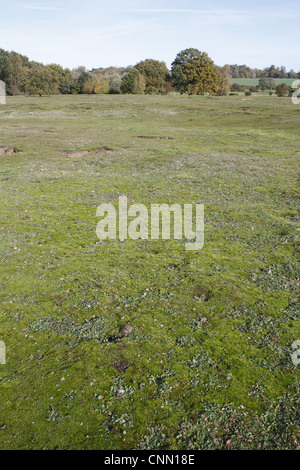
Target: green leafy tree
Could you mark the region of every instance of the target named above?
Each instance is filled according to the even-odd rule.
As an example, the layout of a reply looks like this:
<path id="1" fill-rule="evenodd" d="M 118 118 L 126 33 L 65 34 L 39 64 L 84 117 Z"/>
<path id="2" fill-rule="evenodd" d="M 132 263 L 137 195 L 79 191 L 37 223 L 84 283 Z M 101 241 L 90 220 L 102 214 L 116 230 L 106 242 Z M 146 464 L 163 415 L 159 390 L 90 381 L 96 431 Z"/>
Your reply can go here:
<path id="1" fill-rule="evenodd" d="M 145 94 L 166 94 L 168 90 L 167 84 L 170 78 L 170 73 L 165 63 L 157 60 L 149 59 L 140 62 L 134 67 L 144 76 L 145 82 Z"/>
<path id="2" fill-rule="evenodd" d="M 31 94 L 46 95 L 50 95 L 59 94 L 61 91 L 61 87 L 64 83 L 68 83 L 72 78 L 71 71 L 68 69 L 63 69 L 60 65 L 52 64 L 45 66 L 41 64 L 36 64 L 27 69 L 23 76 L 21 88 L 25 93 Z"/>
<path id="3" fill-rule="evenodd" d="M 50 70 L 43 66 L 37 64 L 37 66 L 27 69 L 26 73 L 24 74 L 21 87 L 22 91 L 28 94 L 33 95 L 41 95 L 39 96 L 53 94 L 52 83 L 52 75 L 50 72 Z"/>
<path id="4" fill-rule="evenodd" d="M 265 77 L 263 77 L 259 79 L 259 83 L 258 87 L 263 91 L 267 90 L 271 91 L 271 90 L 276 88 L 276 83 L 274 79 Z"/>
<path id="5" fill-rule="evenodd" d="M 109 83 L 109 94 L 119 94 L 121 93 L 121 89 L 120 89 L 122 81 L 122 79 L 119 73 L 115 72 L 107 76 L 107 78 Z"/>
<path id="6" fill-rule="evenodd" d="M 8 94 L 17 94 L 19 93 L 24 74 L 25 74 L 27 69 L 23 66 L 23 62 L 21 56 L 15 52 L 11 52 L 6 55 L 4 59 L 3 70 L 2 75 L 3 73 L 3 79 L 6 83 Z"/>
<path id="7" fill-rule="evenodd" d="M 4 75 L 5 61 L 8 54 L 8 52 L 3 49 L 0 48 L 0 80 L 4 80 Z"/>
<path id="8" fill-rule="evenodd" d="M 66 80 L 61 83 L 59 87 L 59 90 L 61 94 L 76 94 L 80 92 L 78 81 L 72 78 L 68 79 L 70 80 Z"/>
<path id="9" fill-rule="evenodd" d="M 172 79 L 173 85 L 178 92 L 185 93 L 187 90 L 187 85 L 188 87 L 187 81 L 185 75 L 185 68 L 187 64 L 191 63 L 201 57 L 201 53 L 196 49 L 190 48 L 182 51 L 178 53 L 174 61 L 173 60 L 171 71 L 172 75 Z"/>
<path id="10" fill-rule="evenodd" d="M 196 49 L 190 48 L 178 53 L 172 65 L 172 78 L 173 84 L 176 90 L 182 93 L 195 94 L 202 94 L 206 93 L 215 94 L 219 93 L 221 90 L 222 75 L 218 67 L 213 62 L 205 52 L 201 52 Z"/>
<path id="11" fill-rule="evenodd" d="M 281 78 L 287 78 L 288 76 L 288 74 L 287 74 L 285 66 L 281 66 L 280 70 L 280 74 Z"/>
<path id="12" fill-rule="evenodd" d="M 143 94 L 145 90 L 145 80 L 144 76 L 140 73 L 138 69 L 134 68 L 133 67 L 122 79 L 121 88 L 121 92 L 124 94 Z"/>
<path id="13" fill-rule="evenodd" d="M 52 75 L 52 82 L 53 80 L 52 88 L 53 94 L 56 94 L 61 93 L 62 88 L 67 84 L 71 82 L 72 82 L 72 74 L 70 70 L 71 69 L 65 69 L 59 65 L 55 64 L 51 64 L 47 66 L 51 75 Z"/>
<path id="14" fill-rule="evenodd" d="M 94 80 L 92 74 L 84 70 L 82 70 L 79 75 L 77 79 L 78 83 L 79 93 L 83 93 L 81 94 L 87 93 L 87 90 L 89 90 L 91 86 L 91 84 Z"/>
<path id="15" fill-rule="evenodd" d="M 231 69 L 229 65 L 226 65 L 221 68 L 221 81 L 220 90 L 219 94 L 223 96 L 227 96 L 229 93 L 231 89 L 232 83 L 232 76 Z"/>
<path id="16" fill-rule="evenodd" d="M 297 78 L 299 74 L 297 74 L 292 68 L 288 73 L 288 78 Z"/>

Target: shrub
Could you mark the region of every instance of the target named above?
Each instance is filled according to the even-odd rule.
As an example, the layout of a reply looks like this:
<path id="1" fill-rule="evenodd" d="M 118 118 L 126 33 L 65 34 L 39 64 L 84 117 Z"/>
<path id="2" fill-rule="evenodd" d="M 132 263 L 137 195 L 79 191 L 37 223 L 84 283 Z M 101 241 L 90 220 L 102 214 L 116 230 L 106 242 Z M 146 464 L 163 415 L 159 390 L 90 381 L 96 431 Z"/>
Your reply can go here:
<path id="1" fill-rule="evenodd" d="M 231 87 L 231 91 L 234 92 L 242 92 L 243 90 L 243 86 L 240 85 L 236 83 L 233 83 Z"/>
<path id="2" fill-rule="evenodd" d="M 275 92 L 278 97 L 283 97 L 287 96 L 289 89 L 289 88 L 285 83 L 281 83 L 283 84 L 278 85 Z"/>

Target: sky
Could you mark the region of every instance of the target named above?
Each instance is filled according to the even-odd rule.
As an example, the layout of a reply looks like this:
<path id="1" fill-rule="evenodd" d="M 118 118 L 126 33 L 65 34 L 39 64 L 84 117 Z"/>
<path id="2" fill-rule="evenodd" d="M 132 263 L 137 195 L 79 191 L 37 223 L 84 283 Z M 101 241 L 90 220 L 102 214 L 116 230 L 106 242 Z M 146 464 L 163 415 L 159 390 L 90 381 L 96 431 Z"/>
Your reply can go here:
<path id="1" fill-rule="evenodd" d="M 55 63 L 71 68 L 83 65 L 89 69 L 101 67 L 134 65 L 141 60 L 149 58 L 164 61 L 170 67 L 178 52 L 190 47 L 205 51 L 217 65 L 234 64 L 246 64 L 252 67 L 262 68 L 274 64 L 278 66 L 284 65 L 288 69 L 300 70 L 300 46 L 299 41 L 300 19 L 300 0 L 253 0 L 246 2 L 234 0 L 213 0 L 209 1 L 195 0 L 169 0 L 165 1 L 123 0 L 104 1 L 100 0 L 55 0 L 51 1 L 35 0 L 0 0 L 0 48 L 17 51 L 33 60 L 46 64 Z"/>

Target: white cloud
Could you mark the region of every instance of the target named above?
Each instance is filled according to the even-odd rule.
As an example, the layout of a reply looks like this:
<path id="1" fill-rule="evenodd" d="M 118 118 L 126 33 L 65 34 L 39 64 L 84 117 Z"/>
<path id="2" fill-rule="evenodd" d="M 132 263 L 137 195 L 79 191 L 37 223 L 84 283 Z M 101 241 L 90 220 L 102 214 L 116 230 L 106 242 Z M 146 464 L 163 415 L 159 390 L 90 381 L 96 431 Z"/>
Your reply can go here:
<path id="1" fill-rule="evenodd" d="M 20 8 L 26 9 L 37 10 L 54 11 L 61 11 L 65 10 L 65 8 L 49 6 L 47 5 L 20 5 Z"/>
<path id="2" fill-rule="evenodd" d="M 122 12 L 133 13 L 177 13 L 198 14 L 204 17 L 212 17 L 219 18 L 217 17 L 236 18 L 247 18 L 252 17 L 269 18 L 278 18 L 282 17 L 287 18 L 295 18 L 295 15 L 299 16 L 299 11 L 287 7 L 283 7 L 278 9 L 274 8 L 271 12 L 270 9 L 266 10 L 257 9 L 250 10 L 242 9 L 238 10 L 232 9 L 208 9 L 210 10 L 202 9 L 188 9 L 166 8 L 146 8 L 123 9 Z"/>
<path id="3" fill-rule="evenodd" d="M 225 15 L 227 16 L 232 15 L 243 14 L 248 13 L 244 11 L 232 10 L 220 10 L 216 9 L 214 10 L 192 9 L 166 9 L 158 8 L 156 9 L 125 9 L 122 11 L 129 13 L 197 13 L 203 15 Z"/>

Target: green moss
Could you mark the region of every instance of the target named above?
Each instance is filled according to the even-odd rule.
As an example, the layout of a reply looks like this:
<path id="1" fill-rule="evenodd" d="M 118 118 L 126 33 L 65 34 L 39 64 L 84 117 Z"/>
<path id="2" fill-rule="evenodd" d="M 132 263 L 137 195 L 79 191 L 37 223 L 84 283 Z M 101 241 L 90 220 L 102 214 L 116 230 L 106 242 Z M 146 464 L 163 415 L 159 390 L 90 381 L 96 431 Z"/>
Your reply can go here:
<path id="1" fill-rule="evenodd" d="M 299 265 L 296 261 L 299 250 L 299 184 L 296 171 L 299 152 L 298 110 L 289 99 L 254 96 L 246 103 L 239 97 L 217 98 L 177 96 L 99 96 L 10 97 L 0 114 L 0 144 L 22 150 L 12 155 L 1 155 L 0 175 L 2 200 L 0 230 L 0 339 L 6 343 L 7 363 L 1 366 L 0 445 L 3 449 L 149 449 L 240 448 L 294 448 L 298 446 L 294 406 L 299 367 L 291 362 L 292 343 L 299 339 Z M 101 203 L 110 202 L 117 206 L 119 195 L 127 195 L 129 203 L 205 203 L 205 243 L 202 251 L 192 252 L 185 251 L 185 240 L 107 240 L 100 243 L 95 233 L 97 222 L 96 209 Z M 134 328 L 128 336 L 117 336 L 125 324 Z M 208 426 L 216 426 L 216 436 L 207 433 Z M 74 109 L 81 106 L 88 108 L 84 113 Z"/>

